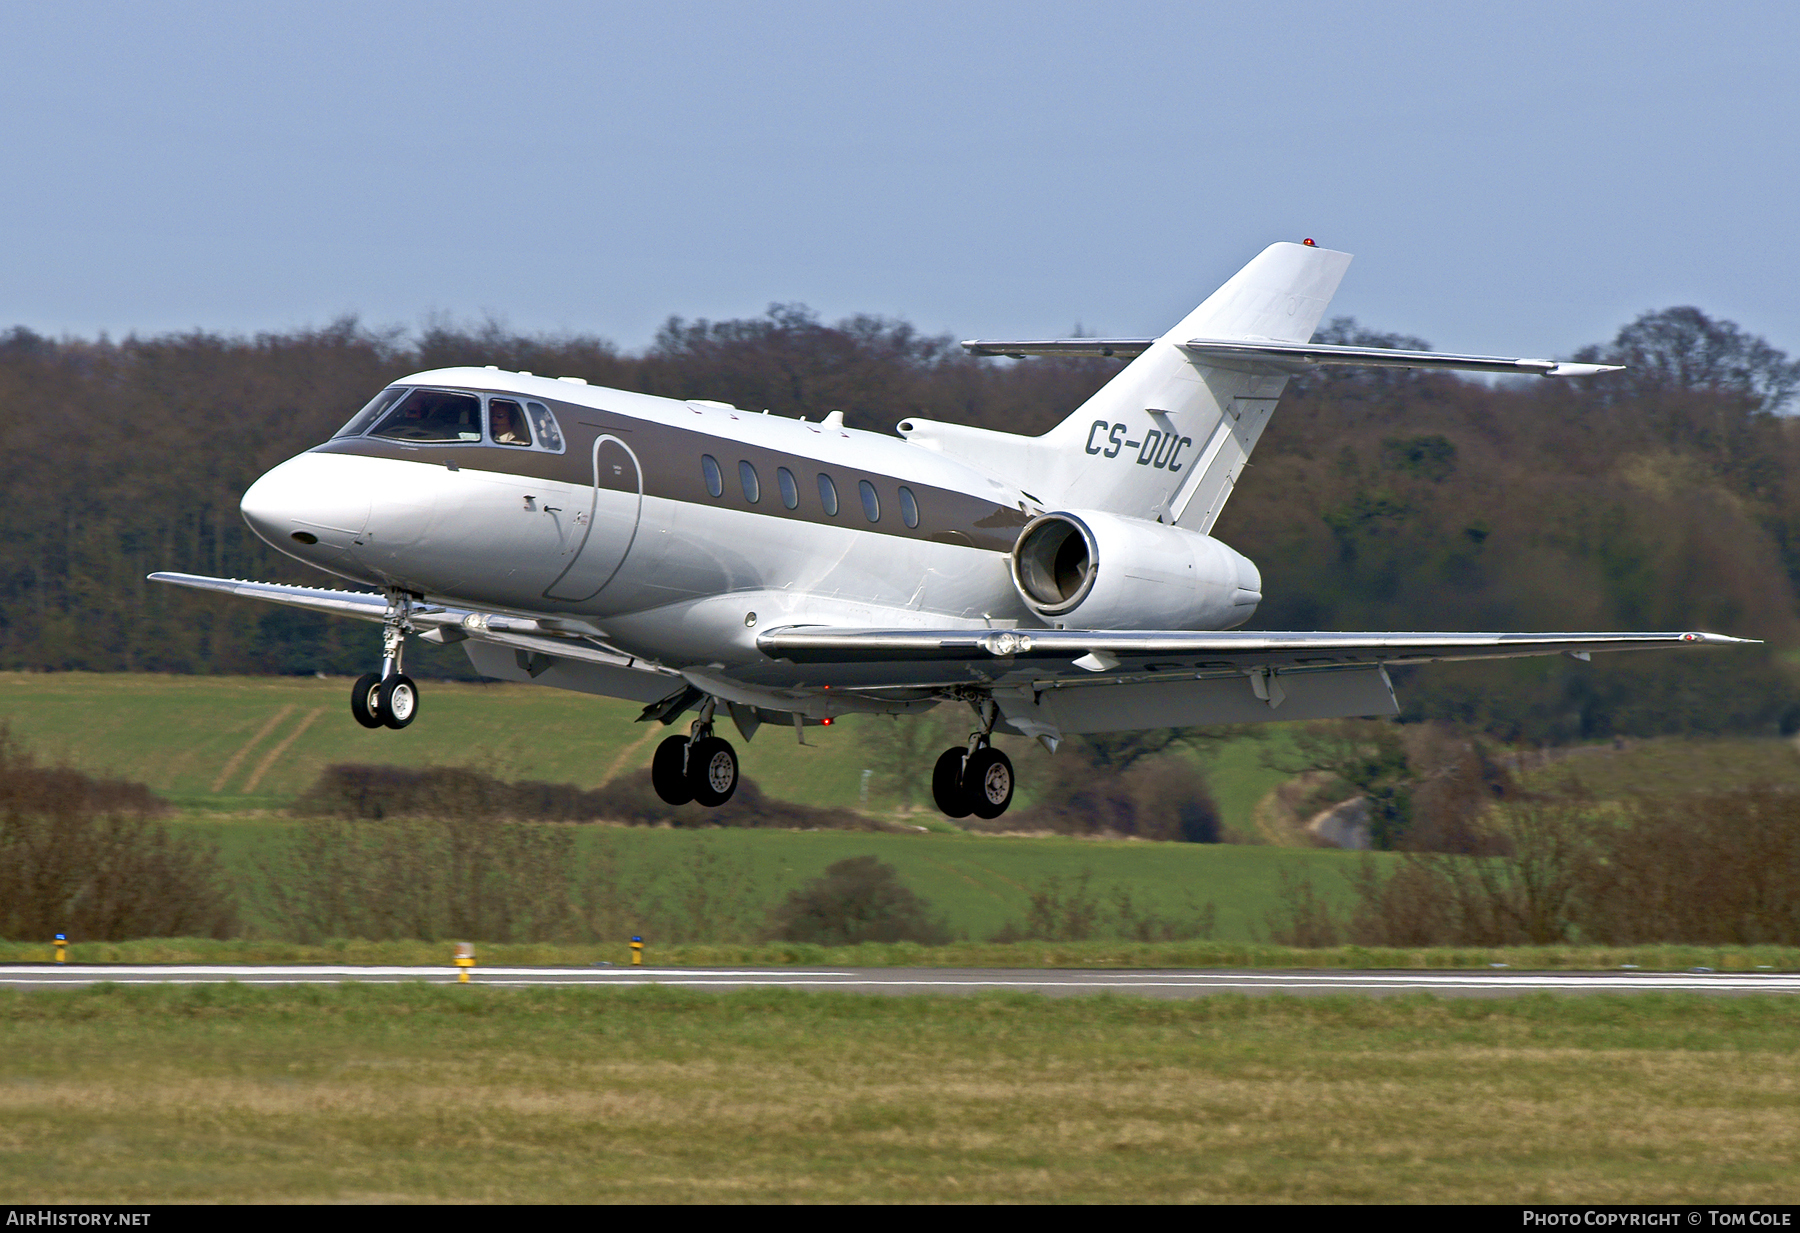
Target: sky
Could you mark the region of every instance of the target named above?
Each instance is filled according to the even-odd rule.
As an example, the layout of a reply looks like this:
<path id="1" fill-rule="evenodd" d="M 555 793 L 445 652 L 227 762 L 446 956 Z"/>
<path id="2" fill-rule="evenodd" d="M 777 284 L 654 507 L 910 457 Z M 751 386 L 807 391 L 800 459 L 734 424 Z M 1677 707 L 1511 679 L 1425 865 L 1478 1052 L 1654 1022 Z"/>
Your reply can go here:
<path id="1" fill-rule="evenodd" d="M 1794 228 L 1800 180 L 1800 4 L 1662 3 L 1020 3 L 459 3 L 0 3 L 0 322 L 54 335 L 291 330 L 354 314 L 375 328 L 493 319 L 522 332 L 599 334 L 630 350 L 647 345 L 664 319 L 753 316 L 774 302 L 807 303 L 829 320 L 860 311 L 903 318 L 928 332 L 997 338 L 1161 333 L 1269 242 L 1307 238 L 1357 255 L 1330 311 L 1449 350 L 1561 357 L 1649 310 L 1690 303 L 1800 355 Z"/>

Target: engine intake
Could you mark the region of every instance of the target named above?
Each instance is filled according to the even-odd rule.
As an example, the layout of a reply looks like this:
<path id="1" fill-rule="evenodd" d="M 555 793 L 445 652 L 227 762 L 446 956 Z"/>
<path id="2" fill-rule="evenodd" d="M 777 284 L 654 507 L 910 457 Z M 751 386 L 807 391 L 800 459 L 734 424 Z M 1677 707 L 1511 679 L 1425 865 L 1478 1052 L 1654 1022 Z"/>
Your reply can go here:
<path id="1" fill-rule="evenodd" d="M 1010 556 L 1014 582 L 1026 604 L 1043 620 L 1095 629 L 1225 629 L 1247 621 L 1260 601 L 1260 576 L 1253 563 L 1212 537 L 1155 522 L 1097 511 L 1060 511 L 1039 516 L 1024 527 Z"/>
<path id="2" fill-rule="evenodd" d="M 1086 525 L 1071 517 L 1053 514 L 1039 517 L 1027 526 L 1013 549 L 1013 573 L 1020 591 L 1039 615 L 1059 615 L 1076 607 L 1088 594 L 1095 581 L 1097 548 Z"/>

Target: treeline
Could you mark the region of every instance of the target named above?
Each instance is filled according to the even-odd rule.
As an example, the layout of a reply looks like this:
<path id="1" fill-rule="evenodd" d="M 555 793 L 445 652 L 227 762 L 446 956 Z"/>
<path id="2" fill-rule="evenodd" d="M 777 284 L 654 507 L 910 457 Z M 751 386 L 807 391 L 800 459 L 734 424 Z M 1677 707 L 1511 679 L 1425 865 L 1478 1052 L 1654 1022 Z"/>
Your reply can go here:
<path id="1" fill-rule="evenodd" d="M 1710 629 L 1769 640 L 1757 650 L 1427 668 L 1399 681 L 1409 718 L 1438 718 L 1514 740 L 1554 741 L 1619 734 L 1800 730 L 1800 707 L 1781 653 L 1794 645 L 1800 557 L 1800 430 L 1779 413 L 1800 380 L 1800 368 L 1765 343 L 1690 308 L 1643 316 L 1587 356 L 1630 363 L 1629 374 L 1580 382 L 1524 380 L 1491 387 L 1446 376 L 1383 371 L 1294 381 L 1216 533 L 1262 567 L 1267 599 L 1254 624 L 1269 629 Z M 787 416 L 845 410 L 847 423 L 880 430 L 914 414 L 1033 434 L 1061 419 L 1118 370 L 1116 361 L 970 360 L 947 337 L 923 336 L 902 322 L 862 316 L 827 325 L 800 307 L 778 306 L 759 319 L 668 323 L 648 349 L 628 354 L 597 338 L 518 337 L 496 327 L 383 335 L 348 319 L 323 329 L 243 338 L 196 334 L 116 341 L 50 340 L 20 327 L 0 337 L 0 393 L 15 410 L 0 426 L 8 464 L 0 473 L 0 669 L 349 674 L 366 670 L 376 650 L 369 626 L 150 586 L 142 577 L 156 568 L 303 582 L 318 578 L 249 536 L 236 511 L 240 494 L 263 470 L 325 438 L 386 382 L 422 368 L 487 363 L 664 395 L 721 399 Z M 460 652 L 420 648 L 417 671 L 467 676 Z M 1422 345 L 1336 320 L 1325 340 Z"/>
<path id="2" fill-rule="evenodd" d="M 1390 874 L 1366 859 L 1355 877 L 1353 905 L 1340 912 L 1320 897 L 1309 879 L 1285 879 L 1281 907 L 1268 921 L 1271 940 L 1311 948 L 1349 943 L 1376 947 L 1546 945 L 1575 941 L 1608 945 L 1656 942 L 1739 945 L 1800 945 L 1800 792 L 1754 785 L 1716 793 L 1635 799 L 1616 809 L 1571 796 L 1517 801 L 1489 816 L 1493 834 L 1504 845 L 1502 853 L 1477 859 L 1438 852 L 1406 851 Z"/>

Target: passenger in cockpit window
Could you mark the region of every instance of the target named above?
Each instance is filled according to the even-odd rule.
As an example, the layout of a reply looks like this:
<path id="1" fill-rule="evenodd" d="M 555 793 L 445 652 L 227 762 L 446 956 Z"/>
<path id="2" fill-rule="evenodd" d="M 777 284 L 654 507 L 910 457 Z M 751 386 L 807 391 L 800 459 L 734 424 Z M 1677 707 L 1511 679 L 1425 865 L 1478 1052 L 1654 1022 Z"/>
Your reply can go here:
<path id="1" fill-rule="evenodd" d="M 489 405 L 490 429 L 492 439 L 496 444 L 531 446 L 531 434 L 521 407 L 511 400 L 491 399 Z"/>

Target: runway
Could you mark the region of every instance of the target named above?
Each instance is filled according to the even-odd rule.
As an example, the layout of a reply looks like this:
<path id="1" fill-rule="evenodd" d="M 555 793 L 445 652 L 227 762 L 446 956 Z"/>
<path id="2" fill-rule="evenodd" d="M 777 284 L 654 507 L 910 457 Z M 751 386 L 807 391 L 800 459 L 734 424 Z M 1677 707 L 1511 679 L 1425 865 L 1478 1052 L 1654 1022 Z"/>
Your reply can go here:
<path id="1" fill-rule="evenodd" d="M 596 966 L 592 967 L 476 967 L 471 982 L 499 987 L 571 985 L 625 987 L 651 984 L 687 989 L 730 991 L 756 988 L 784 988 L 889 995 L 951 995 L 1003 991 L 1026 992 L 1055 997 L 1104 994 L 1177 999 L 1223 994 L 1314 996 L 1351 994 L 1374 996 L 1426 993 L 1444 997 L 1501 997 L 1535 993 L 1579 995 L 1686 991 L 1713 995 L 1800 994 L 1800 973 L 1725 973 L 1551 972 L 1447 970 L 1394 971 L 1286 970 L 1279 971 L 968 969 L 669 968 Z M 44 963 L 0 965 L 0 988 L 35 990 L 100 984 L 197 984 L 239 982 L 244 984 L 455 983 L 459 970 L 451 966 L 251 965 L 125 965 Z"/>

